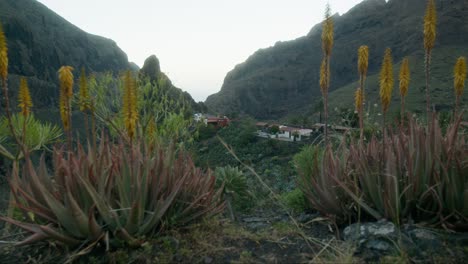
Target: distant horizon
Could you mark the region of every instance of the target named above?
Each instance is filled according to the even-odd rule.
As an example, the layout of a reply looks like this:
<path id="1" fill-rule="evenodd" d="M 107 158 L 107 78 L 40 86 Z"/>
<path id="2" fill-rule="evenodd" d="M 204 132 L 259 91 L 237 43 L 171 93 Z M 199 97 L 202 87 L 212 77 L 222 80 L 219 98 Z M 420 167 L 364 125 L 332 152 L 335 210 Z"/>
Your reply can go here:
<path id="1" fill-rule="evenodd" d="M 279 41 L 288 41 L 307 35 L 311 28 L 322 21 L 326 4 L 329 1 L 333 13 L 343 14 L 363 0 L 320 0 L 316 1 L 294 0 L 288 2 L 260 0 L 254 1 L 241 0 L 234 2 L 222 3 L 218 0 L 202 0 L 195 2 L 188 2 L 180 0 L 166 1 L 135 0 L 131 2 L 122 0 L 109 0 L 93 1 L 87 0 L 67 2 L 60 0 L 37 0 L 76 26 L 89 33 L 112 39 L 127 54 L 129 61 L 135 63 L 141 68 L 145 60 L 153 54 L 158 57 L 162 71 L 168 75 L 174 85 L 189 93 L 197 101 L 205 101 L 208 96 L 218 92 L 221 88 L 226 74 L 258 50 L 270 47 Z"/>

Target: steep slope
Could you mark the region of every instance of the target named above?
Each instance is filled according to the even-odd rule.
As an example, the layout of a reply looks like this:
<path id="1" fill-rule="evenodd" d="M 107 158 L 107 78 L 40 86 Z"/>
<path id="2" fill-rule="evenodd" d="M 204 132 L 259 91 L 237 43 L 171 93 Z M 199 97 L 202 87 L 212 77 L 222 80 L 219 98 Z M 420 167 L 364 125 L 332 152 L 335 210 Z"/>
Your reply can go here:
<path id="1" fill-rule="evenodd" d="M 13 94 L 15 93 L 17 79 L 15 75 L 27 76 L 31 87 L 36 107 L 44 107 L 55 104 L 58 94 L 56 85 L 58 68 L 63 65 L 70 65 L 76 68 L 86 67 L 89 72 L 120 71 L 130 67 L 127 56 L 112 40 L 89 34 L 76 27 L 40 3 L 34 0 L 0 0 L 0 21 L 3 25 L 8 42 L 9 50 L 9 68 L 11 88 Z"/>
<path id="2" fill-rule="evenodd" d="M 321 24 L 314 26 L 308 35 L 292 41 L 276 43 L 273 47 L 257 51 L 247 61 L 236 66 L 225 78 L 221 91 L 207 98 L 206 104 L 209 108 L 219 112 L 235 112 L 248 114 L 260 119 L 279 118 L 291 114 L 308 111 L 319 101 L 321 95 L 318 83 L 320 65 L 322 54 L 320 38 L 321 34 Z M 368 45 L 370 49 L 369 66 L 369 75 L 374 75 L 378 73 L 385 48 L 392 47 L 394 63 L 400 62 L 404 56 L 412 56 L 413 87 L 420 88 L 424 85 L 420 81 L 424 73 L 420 63 L 424 61 L 422 25 L 426 0 L 389 0 L 365 0 L 341 16 L 335 15 L 335 45 L 333 49 L 331 64 L 332 80 L 331 79 L 332 104 L 351 108 L 352 90 L 357 87 L 354 83 L 358 78 L 356 67 L 357 61 L 357 50 L 360 45 Z M 434 66 L 436 85 L 432 85 L 432 93 L 437 93 L 439 89 L 451 90 L 451 72 L 457 56 L 468 55 L 468 26 L 466 18 L 468 14 L 468 2 L 464 0 L 453 0 L 449 1 L 437 0 L 438 16 L 438 33 L 433 64 Z M 437 94 L 434 99 L 435 104 L 446 104 L 451 100 L 451 92 Z M 411 108 L 419 108 L 423 98 L 412 91 L 410 100 Z M 377 91 L 376 75 L 367 84 L 370 90 Z M 372 92 L 368 98 L 375 101 L 376 93 Z M 341 101 L 332 98 L 338 95 L 347 100 Z M 340 89 L 346 85 L 347 89 Z"/>

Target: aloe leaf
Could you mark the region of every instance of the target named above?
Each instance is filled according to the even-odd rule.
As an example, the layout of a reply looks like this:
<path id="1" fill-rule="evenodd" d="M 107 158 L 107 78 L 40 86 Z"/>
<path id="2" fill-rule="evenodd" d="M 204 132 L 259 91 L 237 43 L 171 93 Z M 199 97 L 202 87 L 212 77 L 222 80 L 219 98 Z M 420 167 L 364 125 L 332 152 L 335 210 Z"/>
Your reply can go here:
<path id="1" fill-rule="evenodd" d="M 83 185 L 92 198 L 94 203 L 100 214 L 103 218 L 106 223 L 112 227 L 110 228 L 115 228 L 118 224 L 114 214 L 111 212 L 110 208 L 101 196 L 101 195 L 97 193 L 95 189 L 86 178 L 81 177 L 78 179 L 80 179 Z"/>
<path id="2" fill-rule="evenodd" d="M 74 198 L 69 188 L 70 187 L 67 187 L 66 194 L 66 198 L 70 207 L 70 210 L 72 215 L 76 221 L 78 227 L 78 231 L 84 236 L 88 236 L 89 234 L 88 218 L 81 208 L 80 207 L 77 202 Z"/>
<path id="3" fill-rule="evenodd" d="M 0 144 L 0 155 L 1 155 L 11 160 L 15 160 L 16 159 L 4 146 Z"/>
<path id="4" fill-rule="evenodd" d="M 101 226 L 97 223 L 94 213 L 95 206 L 94 206 L 90 208 L 88 215 L 88 220 L 89 232 L 92 238 L 95 239 L 96 239 L 102 236 L 104 232 L 103 231 Z"/>
<path id="5" fill-rule="evenodd" d="M 82 241 L 76 239 L 70 236 L 63 234 L 49 226 L 39 226 L 41 230 L 52 238 L 65 244 L 69 246 L 74 246 L 80 244 Z"/>
<path id="6" fill-rule="evenodd" d="M 31 184 L 34 185 L 41 194 L 48 206 L 54 213 L 61 225 L 63 225 L 67 231 L 75 236 L 80 236 L 77 225 L 74 218 L 68 209 L 59 201 L 53 196 L 49 192 L 42 184 L 34 170 L 32 168 L 31 160 L 27 160 L 27 164 L 30 175 Z"/>
<path id="7" fill-rule="evenodd" d="M 182 185 L 185 181 L 187 174 L 181 178 L 171 191 L 170 195 L 163 201 L 159 201 L 157 204 L 155 212 L 150 216 L 148 221 L 142 225 L 138 233 L 141 235 L 147 233 L 155 227 L 160 221 L 168 209 L 173 203 L 174 200 L 179 193 L 180 190 Z"/>

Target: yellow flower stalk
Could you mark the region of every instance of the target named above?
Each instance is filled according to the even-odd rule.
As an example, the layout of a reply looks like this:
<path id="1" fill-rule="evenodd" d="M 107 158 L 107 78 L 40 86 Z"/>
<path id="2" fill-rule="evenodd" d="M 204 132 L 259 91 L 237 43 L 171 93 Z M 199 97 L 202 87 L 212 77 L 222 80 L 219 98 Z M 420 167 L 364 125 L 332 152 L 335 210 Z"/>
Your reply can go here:
<path id="1" fill-rule="evenodd" d="M 334 28 L 333 21 L 331 17 L 331 9 L 328 3 L 326 8 L 325 15 L 325 19 L 323 22 L 323 27 L 321 39 L 322 39 L 322 47 L 323 51 L 326 56 L 330 56 L 331 54 L 332 49 L 334 40 Z"/>
<path id="2" fill-rule="evenodd" d="M 431 50 L 434 46 L 436 35 L 436 29 L 437 17 L 435 4 L 434 0 L 428 0 L 426 11 L 424 19 L 424 46 L 426 50 Z"/>
<path id="3" fill-rule="evenodd" d="M 328 77 L 326 65 L 326 61 L 325 57 L 322 61 L 320 69 L 320 80 L 319 82 L 321 90 L 323 95 L 325 95 L 327 90 Z"/>
<path id="4" fill-rule="evenodd" d="M 65 131 L 70 131 L 70 122 L 71 106 L 70 102 L 73 95 L 73 82 L 74 84 L 73 78 L 74 78 L 72 73 L 73 69 L 71 66 L 62 66 L 59 70 L 60 92 L 59 102 L 60 106 L 60 113 L 63 125 Z"/>
<path id="5" fill-rule="evenodd" d="M 360 136 L 360 141 L 363 142 L 364 136 L 364 126 L 363 115 L 364 93 L 364 89 L 366 76 L 368 68 L 368 64 L 369 50 L 368 46 L 362 45 L 358 50 L 358 70 L 360 77 L 360 87 L 356 93 L 355 98 L 355 102 L 360 104 L 355 106 L 358 111 L 359 116 Z"/>
<path id="6" fill-rule="evenodd" d="M 385 53 L 379 78 L 380 84 L 380 97 L 382 105 L 383 112 L 386 113 L 389 107 L 391 99 L 394 84 L 392 60 L 391 49 L 387 47 Z"/>
<path id="7" fill-rule="evenodd" d="M 355 92 L 355 107 L 358 112 L 361 112 L 363 104 L 362 103 L 364 99 L 364 95 L 362 90 L 360 89 L 362 88 L 358 88 Z"/>
<path id="8" fill-rule="evenodd" d="M 426 104 L 427 120 L 429 123 L 431 110 L 430 107 L 430 97 L 429 93 L 430 89 L 430 82 L 429 84 L 430 76 L 431 54 L 433 48 L 435 44 L 436 34 L 436 27 L 437 19 L 436 8 L 434 0 L 428 0 L 424 20 L 424 37 L 425 59 L 425 66 L 426 88 Z"/>
<path id="9" fill-rule="evenodd" d="M 465 81 L 467 73 L 466 72 L 466 61 L 465 57 L 459 57 L 454 68 L 454 83 L 455 93 L 458 97 L 462 96 L 465 85 Z"/>
<path id="10" fill-rule="evenodd" d="M 71 98 L 73 95 L 73 91 L 74 77 L 72 71 L 74 70 L 73 67 L 69 66 L 63 66 L 58 70 L 59 75 L 60 85 L 60 89 L 64 92 L 67 97 Z"/>
<path id="11" fill-rule="evenodd" d="M 322 24 L 322 34 L 321 38 L 322 42 L 322 48 L 324 55 L 320 70 L 320 85 L 323 96 L 324 106 L 324 117 L 325 125 L 324 129 L 325 139 L 325 144 L 328 144 L 328 91 L 330 84 L 330 58 L 334 40 L 334 30 L 333 21 L 331 17 L 331 10 L 329 5 L 327 3 L 325 14 L 325 18 Z"/>
<path id="12" fill-rule="evenodd" d="M 360 75 L 363 76 L 367 75 L 368 65 L 369 50 L 368 46 L 361 46 L 358 50 L 358 70 Z"/>
<path id="13" fill-rule="evenodd" d="M 1 24 L 0 25 L 0 76 L 4 82 L 7 78 L 8 70 L 8 50 L 6 38 L 4 34 L 3 28 Z"/>
<path id="14" fill-rule="evenodd" d="M 84 112 L 92 110 L 90 99 L 89 91 L 88 88 L 88 84 L 85 69 L 83 68 L 82 67 L 79 82 L 79 103 L 80 111 Z"/>
<path id="15" fill-rule="evenodd" d="M 408 92 L 410 79 L 410 75 L 409 60 L 408 58 L 404 58 L 401 65 L 399 75 L 399 87 L 401 99 L 401 122 L 403 125 L 405 110 L 405 98 Z"/>
<path id="16" fill-rule="evenodd" d="M 123 114 L 124 122 L 128 135 L 131 140 L 134 138 L 136 130 L 136 126 L 138 118 L 137 101 L 137 97 L 136 82 L 133 77 L 131 71 L 127 71 L 124 75 L 124 83 L 123 102 L 123 106 L 122 110 Z"/>
<path id="17" fill-rule="evenodd" d="M 454 85 L 456 101 L 455 108 L 455 115 L 457 114 L 461 97 L 463 94 L 467 72 L 466 74 L 466 61 L 465 57 L 459 57 L 455 65 L 454 70 Z"/>
<path id="18" fill-rule="evenodd" d="M 401 65 L 399 75 L 399 86 L 400 94 L 402 98 L 406 96 L 408 92 L 410 79 L 410 75 L 409 60 L 408 58 L 404 58 Z"/>
<path id="19" fill-rule="evenodd" d="M 20 80 L 20 84 L 18 96 L 18 106 L 20 107 L 21 111 L 20 113 L 25 117 L 29 116 L 31 107 L 33 106 L 31 98 L 29 89 L 26 78 L 22 77 Z"/>

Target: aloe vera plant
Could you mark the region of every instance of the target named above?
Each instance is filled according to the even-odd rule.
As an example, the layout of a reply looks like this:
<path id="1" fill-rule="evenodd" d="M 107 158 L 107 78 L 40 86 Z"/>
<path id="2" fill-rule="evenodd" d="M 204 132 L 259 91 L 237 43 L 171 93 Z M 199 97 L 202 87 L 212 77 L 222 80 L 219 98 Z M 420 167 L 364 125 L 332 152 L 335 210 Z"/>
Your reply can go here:
<path id="1" fill-rule="evenodd" d="M 467 135 L 460 129 L 461 115 L 457 120 L 443 132 L 437 119 L 433 119 L 429 128 L 420 125 L 413 119 L 409 119 L 406 129 L 397 129 L 389 132 L 387 138 L 381 141 L 374 138 L 363 144 L 352 143 L 348 146 L 342 146 L 333 152 L 331 149 L 320 152 L 316 147 L 310 147 L 295 158 L 300 176 L 301 187 L 312 207 L 327 215 L 340 220 L 356 219 L 359 207 L 366 216 L 378 219 L 386 218 L 400 224 L 405 220 L 410 219 L 444 225 L 449 228 L 466 230 L 468 219 L 468 151 L 466 139 Z"/>
<path id="2" fill-rule="evenodd" d="M 31 160 L 27 158 L 20 177 L 20 171 L 13 171 L 14 180 L 11 181 L 11 188 L 15 196 L 16 206 L 25 213 L 27 221 L 19 221 L 1 216 L 0 219 L 15 225 L 32 233 L 29 237 L 22 241 L 19 245 L 50 239 L 72 247 L 104 240 L 108 243 L 121 239 L 131 246 L 141 245 L 144 237 L 148 237 L 171 225 L 185 224 L 222 211 L 224 207 L 221 197 L 221 190 L 215 189 L 215 177 L 196 168 L 188 156 L 182 152 L 177 155 L 171 149 L 154 148 L 150 151 L 145 145 L 135 142 L 130 146 L 122 144 L 112 144 L 104 140 L 95 152 L 90 146 L 86 152 L 81 145 L 69 155 L 61 149 L 54 149 L 53 161 L 54 167 L 50 176 L 43 157 L 36 169 Z"/>

